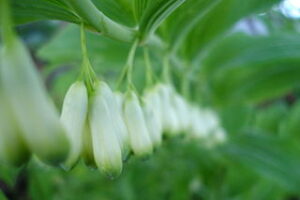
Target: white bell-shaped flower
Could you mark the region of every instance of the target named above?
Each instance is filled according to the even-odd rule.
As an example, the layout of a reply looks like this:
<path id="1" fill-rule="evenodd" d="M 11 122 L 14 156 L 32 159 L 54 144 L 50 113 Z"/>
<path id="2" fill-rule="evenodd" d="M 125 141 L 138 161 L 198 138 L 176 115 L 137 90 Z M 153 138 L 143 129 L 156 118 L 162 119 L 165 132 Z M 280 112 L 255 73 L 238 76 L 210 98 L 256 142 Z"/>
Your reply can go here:
<path id="1" fill-rule="evenodd" d="M 222 143 L 224 143 L 226 140 L 226 131 L 221 127 L 219 127 L 214 131 L 213 136 L 214 134 L 214 138 L 217 144 Z"/>
<path id="2" fill-rule="evenodd" d="M 157 147 L 161 145 L 162 141 L 162 126 L 160 118 L 159 109 L 158 105 L 155 99 L 156 99 L 156 94 L 151 91 L 150 91 L 145 94 L 144 101 L 143 109 L 146 123 L 148 130 L 154 146 Z"/>
<path id="3" fill-rule="evenodd" d="M 130 140 L 128 130 L 125 121 L 123 111 L 124 99 L 125 101 L 124 96 L 123 94 L 119 92 L 116 92 L 114 93 L 117 105 L 118 119 L 119 119 L 118 122 L 119 128 L 122 130 L 120 136 L 121 136 L 120 139 L 122 139 L 122 151 L 123 159 L 127 159 L 131 149 L 130 148 Z"/>
<path id="4" fill-rule="evenodd" d="M 139 157 L 144 158 L 148 157 L 153 151 L 153 145 L 148 131 L 143 112 L 142 108 L 141 108 L 139 100 L 136 94 L 132 91 L 130 91 L 127 95 L 124 104 L 124 117 L 127 128 L 129 132 L 129 133 L 131 148 L 135 155 Z"/>
<path id="5" fill-rule="evenodd" d="M 60 119 L 66 130 L 67 135 L 69 138 L 71 149 L 67 160 L 64 165 L 66 168 L 70 168 L 74 166 L 74 165 L 78 160 L 80 156 L 82 149 L 82 141 L 83 137 L 84 127 L 86 121 L 88 106 L 88 95 L 86 87 L 84 82 L 79 81 L 74 83 L 73 83 L 67 92 L 63 104 L 62 111 Z"/>
<path id="6" fill-rule="evenodd" d="M 191 133 L 193 137 L 200 138 L 204 138 L 208 136 L 210 131 L 210 127 L 207 123 L 207 120 L 203 114 L 203 111 L 199 108 L 195 106 L 192 106 L 191 109 L 192 120 Z"/>
<path id="7" fill-rule="evenodd" d="M 210 109 L 203 109 L 201 113 L 202 113 L 203 117 L 204 117 L 208 127 L 209 127 L 210 130 L 212 130 L 219 126 L 219 119 L 217 113 Z"/>
<path id="8" fill-rule="evenodd" d="M 122 154 L 121 149 L 118 138 L 116 134 L 116 130 L 114 122 L 113 123 L 114 118 L 112 118 L 111 112 L 107 103 L 107 98 L 105 95 L 106 85 L 100 82 L 95 88 L 95 93 L 91 101 L 91 108 L 89 118 L 90 127 L 93 145 L 93 149 L 94 157 L 96 164 L 100 171 L 112 178 L 119 176 L 122 170 Z"/>
<path id="9" fill-rule="evenodd" d="M 187 131 L 189 127 L 190 119 L 190 114 L 189 109 L 186 102 L 183 97 L 178 94 L 175 94 L 173 98 L 173 100 L 176 110 L 180 131 L 181 132 Z"/>
<path id="10" fill-rule="evenodd" d="M 126 127 L 122 114 L 122 99 L 123 97 L 119 94 L 121 93 L 113 93 L 109 86 L 104 82 L 101 82 L 102 88 L 102 92 L 106 100 L 111 116 L 113 119 L 112 123 L 114 124 L 116 130 L 115 132 L 117 137 L 119 141 L 122 152 L 122 157 L 124 161 L 127 157 L 130 151 L 130 144 L 127 127 Z"/>
<path id="11" fill-rule="evenodd" d="M 178 117 L 176 113 L 175 108 L 171 100 L 172 93 L 172 89 L 167 85 L 159 84 L 157 89 L 160 96 L 160 103 L 161 117 L 163 129 L 165 133 L 171 136 L 177 134 L 179 130 L 179 126 Z"/>

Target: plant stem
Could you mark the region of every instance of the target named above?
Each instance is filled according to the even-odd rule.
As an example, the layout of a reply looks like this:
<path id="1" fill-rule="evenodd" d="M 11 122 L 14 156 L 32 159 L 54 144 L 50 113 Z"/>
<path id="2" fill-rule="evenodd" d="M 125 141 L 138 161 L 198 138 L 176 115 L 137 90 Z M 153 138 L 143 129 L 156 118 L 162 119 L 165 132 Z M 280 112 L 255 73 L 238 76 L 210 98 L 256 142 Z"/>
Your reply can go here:
<path id="1" fill-rule="evenodd" d="M 189 68 L 190 64 L 189 65 L 188 61 L 185 61 L 184 63 L 183 61 L 184 69 L 184 73 L 183 71 L 184 76 L 182 77 L 184 77 L 182 81 L 182 93 L 184 97 L 188 100 L 190 99 L 190 87 L 191 77 L 192 71 L 190 67 Z"/>
<path id="2" fill-rule="evenodd" d="M 98 79 L 91 65 L 88 57 L 88 53 L 86 45 L 87 44 L 86 39 L 85 33 L 84 26 L 85 25 L 81 24 L 81 34 L 80 32 L 81 38 L 81 45 L 83 61 L 82 60 L 81 74 L 80 79 L 84 80 L 85 83 L 90 94 L 94 89 L 94 84 Z"/>
<path id="3" fill-rule="evenodd" d="M 127 61 L 126 66 L 128 67 L 127 74 L 127 81 L 129 85 L 129 86 L 133 86 L 132 75 L 133 67 L 134 63 L 134 59 L 136 51 L 138 44 L 138 40 L 136 40 L 133 44 L 130 50 Z"/>
<path id="4" fill-rule="evenodd" d="M 163 75 L 162 80 L 166 83 L 171 83 L 170 70 L 170 65 L 169 56 L 170 55 L 166 54 L 163 59 L 163 72 L 162 77 Z"/>
<path id="5" fill-rule="evenodd" d="M 13 29 L 13 24 L 11 16 L 10 1 L 8 0 L 0 0 L 0 22 L 2 31 L 1 35 L 3 39 L 3 43 L 7 46 L 10 46 L 13 42 L 16 36 L 16 34 L 14 30 Z"/>
<path id="6" fill-rule="evenodd" d="M 148 87 L 152 86 L 153 82 L 153 72 L 151 63 L 149 55 L 149 52 L 147 47 L 144 47 L 144 56 L 146 68 L 146 83 L 147 87 Z"/>
<path id="7" fill-rule="evenodd" d="M 123 41 L 130 42 L 134 41 L 135 37 L 136 37 L 137 31 L 131 28 L 129 28 L 118 23 L 112 20 L 106 16 L 100 11 L 97 8 L 92 2 L 91 0 L 66 0 L 69 4 L 81 18 L 89 24 L 93 26 L 96 30 L 105 35 L 114 39 L 115 39 Z"/>
<path id="8" fill-rule="evenodd" d="M 133 44 L 129 52 L 127 60 L 125 66 L 123 68 L 122 72 L 118 81 L 117 82 L 117 87 L 115 88 L 119 89 L 125 77 L 127 78 L 127 80 L 128 86 L 133 87 L 132 77 L 132 73 L 134 62 L 135 53 L 138 46 L 139 41 L 137 39 Z"/>

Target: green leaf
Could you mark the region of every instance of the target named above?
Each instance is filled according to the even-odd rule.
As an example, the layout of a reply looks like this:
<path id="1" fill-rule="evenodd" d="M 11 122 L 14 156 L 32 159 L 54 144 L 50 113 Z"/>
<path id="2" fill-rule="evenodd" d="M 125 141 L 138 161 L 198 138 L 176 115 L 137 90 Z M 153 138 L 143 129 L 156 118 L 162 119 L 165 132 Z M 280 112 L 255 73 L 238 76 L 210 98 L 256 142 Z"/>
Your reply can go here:
<path id="1" fill-rule="evenodd" d="M 281 187 L 277 185 L 272 181 L 267 179 L 252 171 L 250 171 L 248 166 L 244 166 L 240 163 L 235 162 L 229 167 L 226 179 L 226 187 L 229 199 L 240 200 L 264 200 L 269 199 L 276 200 L 280 200 L 284 199 L 286 191 Z"/>
<path id="2" fill-rule="evenodd" d="M 243 106 L 234 105 L 223 108 L 220 113 L 220 117 L 222 122 L 222 125 L 228 133 L 233 134 L 238 134 L 242 131 L 249 127 L 252 117 L 255 111 L 256 110 L 251 107 L 242 105 Z"/>
<path id="3" fill-rule="evenodd" d="M 280 122 L 280 135 L 284 137 L 292 137 L 297 138 L 297 141 L 300 137 L 299 135 L 300 129 L 300 104 L 299 100 L 296 104 L 291 107 L 291 110 L 289 114 L 285 119 Z"/>
<path id="4" fill-rule="evenodd" d="M 299 85 L 300 71 L 299 62 L 300 64 L 300 43 L 299 36 L 295 34 L 293 35 L 273 35 L 266 37 L 253 37 L 242 35 L 234 35 L 220 42 L 209 51 L 203 59 L 203 67 L 201 71 L 201 77 L 207 81 L 215 101 L 219 104 L 250 103 L 259 103 L 266 100 L 279 97 Z"/>
<path id="5" fill-rule="evenodd" d="M 254 13 L 261 12 L 269 8 L 276 3 L 280 2 L 280 0 L 263 0 L 265 1 L 257 0 L 249 0 L 241 2 L 240 0 L 220 0 L 217 4 L 212 7 L 198 22 L 194 27 L 192 31 L 188 34 L 185 40 L 184 46 L 185 50 L 185 55 L 189 58 L 194 58 L 198 56 L 204 49 L 208 45 L 219 37 L 223 35 L 239 20 Z"/>
<path id="6" fill-rule="evenodd" d="M 132 0 L 93 0 L 93 2 L 98 9 L 102 11 L 105 15 L 114 20 L 124 25 L 132 27 L 136 25 L 136 22 L 133 13 L 133 4 Z"/>
<path id="7" fill-rule="evenodd" d="M 148 4 L 149 6 L 150 1 L 144 0 L 136 0 L 132 1 L 134 2 L 134 15 L 136 20 L 139 21 L 140 21 L 141 17 L 142 17 L 144 12 L 147 8 Z"/>
<path id="8" fill-rule="evenodd" d="M 288 115 L 288 110 L 287 105 L 281 102 L 280 102 L 269 106 L 257 111 L 255 116 L 254 123 L 254 128 L 260 131 L 271 133 L 274 135 L 279 133 L 279 130 L 280 122 L 284 120 Z"/>
<path id="9" fill-rule="evenodd" d="M 174 51 L 178 49 L 184 40 L 187 35 L 194 27 L 199 21 L 202 18 L 218 3 L 221 1 L 219 0 L 187 0 L 166 19 L 162 26 L 160 30 L 161 36 L 167 41 L 170 46 L 169 48 Z"/>
<path id="10" fill-rule="evenodd" d="M 55 0 L 21 0 L 23 1 L 17 0 L 12 0 L 12 8 L 14 19 L 16 24 L 21 24 L 28 23 L 34 21 L 53 19 L 66 21 L 75 23 L 79 23 L 79 19 L 78 18 L 67 6 L 63 1 Z"/>
<path id="11" fill-rule="evenodd" d="M 119 22 L 132 24 L 133 16 L 128 17 L 130 14 L 133 15 L 131 11 L 124 12 L 124 4 L 125 0 L 118 0 L 118 2 L 113 1 L 109 4 L 105 1 L 94 0 L 96 4 L 95 6 L 91 0 L 85 1 L 75 1 L 65 0 L 61 1 L 57 0 L 25 0 L 23 1 L 13 0 L 12 5 L 12 9 L 16 24 L 22 24 L 34 21 L 52 19 L 65 21 L 79 24 L 83 21 L 88 29 L 96 31 L 113 38 L 120 40 L 131 41 L 135 35 L 135 31 L 118 23 Z M 109 17 L 104 14 L 96 7 L 101 7 Z M 118 21 L 116 22 L 109 18 L 110 17 Z M 126 8 L 129 8 L 128 4 Z"/>
<path id="12" fill-rule="evenodd" d="M 38 56 L 43 59 L 51 62 L 51 64 L 65 64 L 77 62 L 81 62 L 82 56 L 81 58 L 80 35 L 79 27 L 74 25 L 70 25 L 60 31 L 56 36 L 41 48 L 38 52 Z M 129 45 L 112 40 L 113 39 L 106 38 L 97 34 L 87 33 L 87 41 L 89 57 L 91 58 L 92 62 L 109 62 L 111 66 L 101 66 L 107 69 L 107 67 L 111 68 L 116 65 L 125 63 L 126 58 L 129 47 Z"/>
<path id="13" fill-rule="evenodd" d="M 299 167 L 300 163 L 299 156 L 299 149 L 296 145 L 291 145 L 291 141 L 280 141 L 271 137 L 267 137 L 262 135 L 262 133 L 256 134 L 248 134 L 242 135 L 238 137 L 232 138 L 222 149 L 222 151 L 226 157 L 230 160 L 235 163 L 239 163 L 251 170 L 287 189 L 292 191 L 299 192 L 298 188 L 300 187 L 300 172 Z"/>
<path id="14" fill-rule="evenodd" d="M 140 36 L 142 41 L 144 40 L 155 31 L 162 22 L 177 8 L 186 0 L 153 0 L 146 3 L 142 0 L 136 0 L 135 3 L 135 11 L 136 15 L 139 19 L 140 17 L 139 25 L 139 29 L 141 36 Z M 142 15 L 140 14 L 143 13 Z"/>

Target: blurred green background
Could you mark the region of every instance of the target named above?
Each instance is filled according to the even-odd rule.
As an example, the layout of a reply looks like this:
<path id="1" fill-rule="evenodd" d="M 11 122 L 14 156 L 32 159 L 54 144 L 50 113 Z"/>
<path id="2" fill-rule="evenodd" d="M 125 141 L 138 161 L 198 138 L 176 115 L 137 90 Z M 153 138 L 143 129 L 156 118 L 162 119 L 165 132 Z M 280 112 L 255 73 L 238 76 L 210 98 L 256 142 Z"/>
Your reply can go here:
<path id="1" fill-rule="evenodd" d="M 169 44 L 170 51 L 176 49 L 176 55 L 172 62 L 172 77 L 177 90 L 181 92 L 184 79 L 183 74 L 189 78 L 189 89 L 187 97 L 191 102 L 215 109 L 221 118 L 222 124 L 228 134 L 226 143 L 210 147 L 205 140 L 192 140 L 186 137 L 166 138 L 162 146 L 150 159 L 143 161 L 132 158 L 125 164 L 121 177 L 111 180 L 105 177 L 95 169 L 90 169 L 80 163 L 70 172 L 44 165 L 34 158 L 28 165 L 20 169 L 14 169 L 0 164 L 0 186 L 9 190 L 23 192 L 30 199 L 36 200 L 45 199 L 69 200 L 82 199 L 113 200 L 117 199 L 138 200 L 294 200 L 300 199 L 300 101 L 300 38 L 299 9 L 278 3 L 265 6 L 252 12 L 252 6 L 240 8 L 242 4 L 237 1 L 224 1 L 212 11 L 203 15 L 186 37 L 180 38 L 180 28 L 186 19 L 178 17 L 196 1 L 192 0 L 177 9 L 159 28 L 157 34 Z M 18 26 L 18 32 L 29 47 L 33 57 L 42 75 L 50 94 L 60 109 L 66 89 L 78 78 L 81 60 L 79 25 L 53 20 L 32 23 Z M 114 85 L 124 65 L 130 45 L 88 32 L 88 50 L 92 64 L 100 78 Z M 110 7 L 109 1 L 95 1 L 114 19 L 130 25 L 134 23 L 129 11 L 119 12 L 117 7 Z M 140 92 L 145 87 L 145 68 L 142 54 L 139 49 L 135 62 L 134 81 Z M 162 51 L 159 47 L 151 47 L 151 58 L 156 76 L 161 73 Z M 199 1 L 199 6 L 189 10 L 185 17 L 200 12 L 206 1 Z M 185 64 L 191 67 L 185 75 Z M 5 199 L 4 195 L 0 192 L 0 199 Z M 16 2 L 16 10 L 21 8 Z M 20 17 L 24 22 L 31 21 Z M 26 9 L 19 14 L 25 14 Z"/>

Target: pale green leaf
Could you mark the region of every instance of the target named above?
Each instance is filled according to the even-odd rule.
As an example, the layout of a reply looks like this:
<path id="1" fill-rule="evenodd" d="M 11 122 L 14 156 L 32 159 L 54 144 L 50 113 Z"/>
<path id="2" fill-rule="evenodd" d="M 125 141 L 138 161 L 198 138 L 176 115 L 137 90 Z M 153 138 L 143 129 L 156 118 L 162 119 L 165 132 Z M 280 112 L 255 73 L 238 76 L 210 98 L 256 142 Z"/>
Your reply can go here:
<path id="1" fill-rule="evenodd" d="M 188 58 L 194 58 L 198 56 L 204 49 L 208 45 L 219 37 L 223 35 L 238 21 L 243 18 L 255 13 L 262 12 L 268 9 L 276 3 L 280 2 L 280 0 L 263 0 L 265 1 L 257 0 L 249 0 L 245 1 L 235 0 L 221 0 L 210 9 L 198 22 L 193 28 L 191 32 L 186 37 L 184 45 L 185 49 L 185 53 Z"/>
<path id="2" fill-rule="evenodd" d="M 201 77 L 207 81 L 210 91 L 213 94 L 215 102 L 225 104 L 231 104 L 244 102 L 249 103 L 259 103 L 268 99 L 280 97 L 299 85 L 300 69 L 299 65 L 300 61 L 300 42 L 298 34 L 292 35 L 278 35 L 253 37 L 242 35 L 235 35 L 220 42 L 211 49 L 202 60 L 203 62 L 203 67 L 201 70 Z"/>

